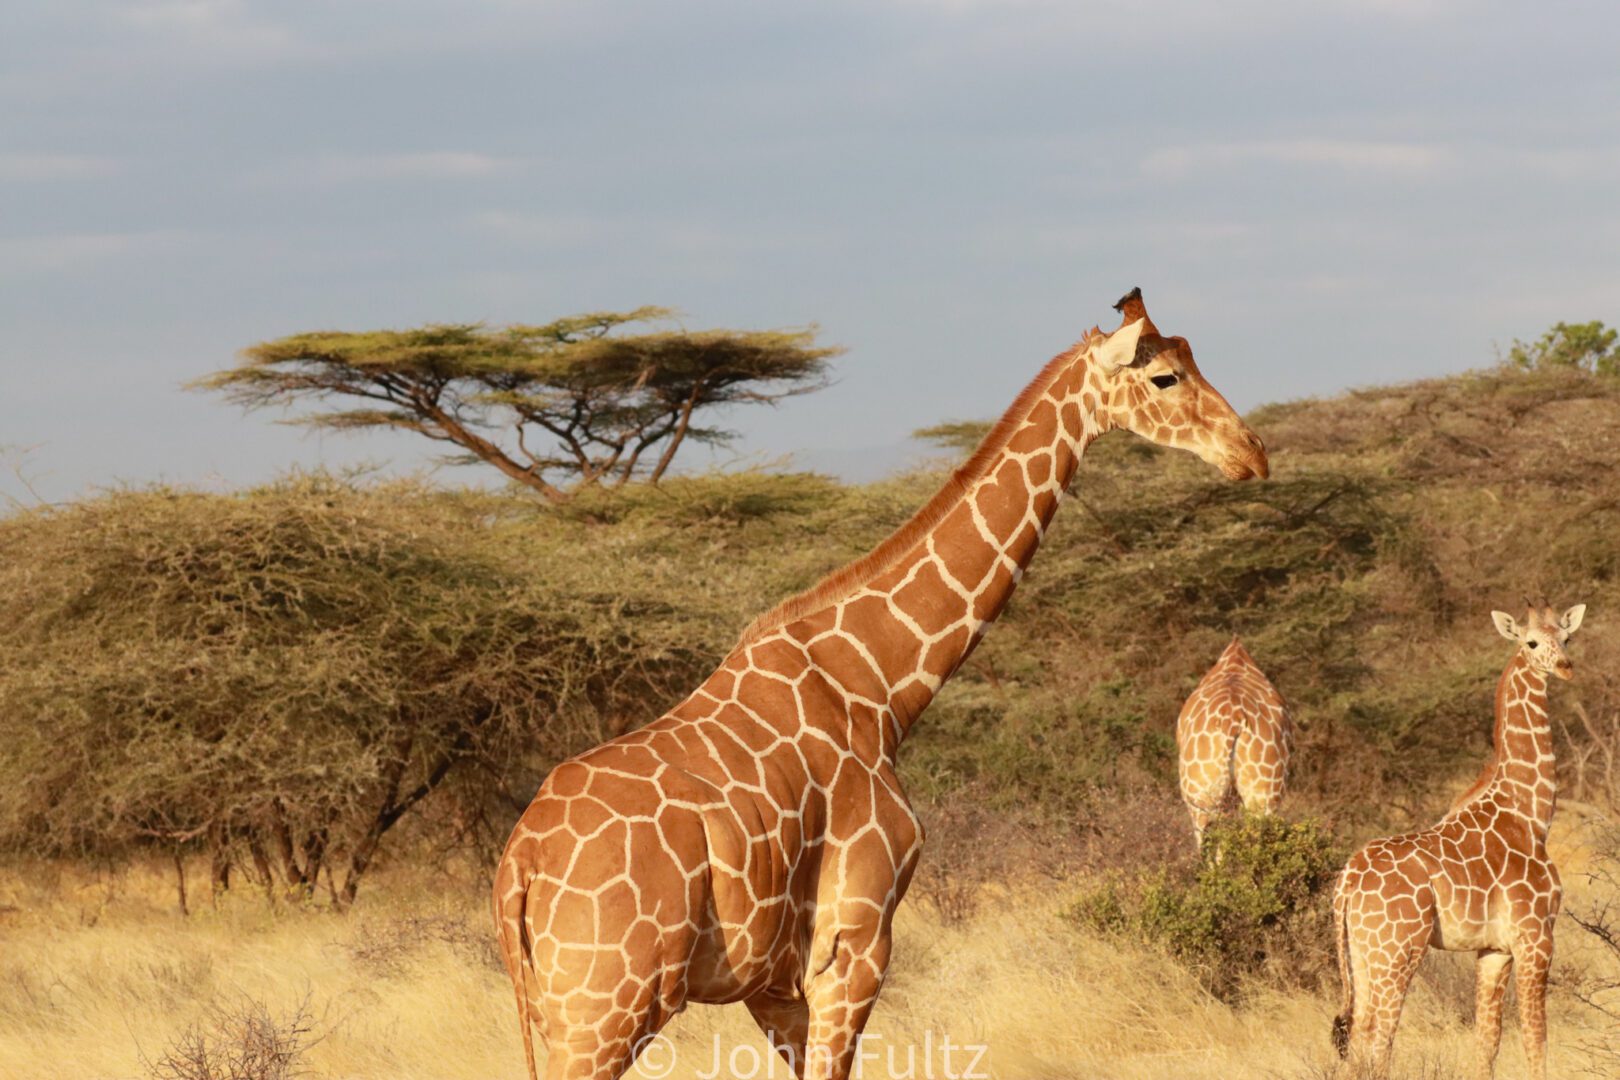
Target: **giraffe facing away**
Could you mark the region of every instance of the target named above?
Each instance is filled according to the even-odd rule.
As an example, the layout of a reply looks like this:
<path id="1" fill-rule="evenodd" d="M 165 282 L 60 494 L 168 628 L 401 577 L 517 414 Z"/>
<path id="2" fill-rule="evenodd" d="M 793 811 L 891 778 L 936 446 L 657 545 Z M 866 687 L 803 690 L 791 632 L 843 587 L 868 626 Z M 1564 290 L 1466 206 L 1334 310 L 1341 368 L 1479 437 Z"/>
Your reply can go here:
<path id="1" fill-rule="evenodd" d="M 892 919 L 918 858 L 923 834 L 896 777 L 896 753 L 910 727 L 1001 611 L 1035 552 L 1088 443 L 1116 427 L 1195 453 L 1235 480 L 1268 475 L 1265 447 L 1199 373 L 1185 339 L 1160 335 L 1135 290 L 1116 305 L 1125 319 L 1111 335 L 1094 330 L 1039 371 L 965 464 L 913 518 L 868 554 L 754 620 L 721 665 L 693 694 L 658 720 L 557 765 L 517 824 L 496 871 L 493 900 L 505 963 L 513 981 L 530 1076 L 535 1074 L 532 1026 L 546 1041 L 548 1080 L 614 1080 L 629 1068 L 643 1044 L 688 1003 L 742 1002 L 799 1077 L 845 1079 L 889 963 Z"/>
<path id="2" fill-rule="evenodd" d="M 1294 728 L 1287 705 L 1236 635 L 1195 688 L 1179 713 L 1176 730 L 1181 794 L 1189 810 L 1200 848 L 1205 830 L 1215 817 L 1233 812 L 1240 806 L 1252 813 L 1273 813 L 1283 797 Z"/>
<path id="3" fill-rule="evenodd" d="M 1476 952 L 1476 1071 L 1480 1080 L 1491 1078 L 1500 1039 L 1503 1002 L 1510 970 L 1517 986 L 1522 1040 L 1532 1080 L 1545 1077 L 1545 994 L 1562 885 L 1545 847 L 1557 793 L 1554 746 L 1547 706 L 1547 675 L 1570 680 L 1573 670 L 1564 646 L 1582 622 L 1586 605 L 1576 605 L 1560 615 L 1544 604 L 1531 606 L 1523 624 L 1501 610 L 1491 613 L 1499 632 L 1518 646 L 1496 687 L 1493 753 L 1477 779 L 1438 824 L 1421 832 L 1373 841 L 1352 856 L 1340 878 L 1332 906 L 1345 1004 L 1332 1032 L 1338 1049 L 1380 1076 L 1387 1075 L 1391 1047 L 1408 985 L 1428 948 Z"/>

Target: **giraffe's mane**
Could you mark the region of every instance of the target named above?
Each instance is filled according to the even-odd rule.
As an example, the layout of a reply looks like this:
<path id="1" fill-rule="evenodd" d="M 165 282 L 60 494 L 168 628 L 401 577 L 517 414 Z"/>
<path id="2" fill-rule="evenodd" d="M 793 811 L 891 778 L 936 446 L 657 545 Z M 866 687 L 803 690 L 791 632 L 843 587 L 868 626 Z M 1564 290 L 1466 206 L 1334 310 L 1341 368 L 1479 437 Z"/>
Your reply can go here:
<path id="1" fill-rule="evenodd" d="M 1022 390 L 969 457 L 916 513 L 865 555 L 828 574 L 811 587 L 785 599 L 753 620 L 739 637 L 739 647 L 844 598 L 891 567 L 954 508 L 975 483 L 987 475 L 1029 413 L 1066 367 L 1101 333 L 1094 327 L 1079 342 L 1052 358 Z"/>

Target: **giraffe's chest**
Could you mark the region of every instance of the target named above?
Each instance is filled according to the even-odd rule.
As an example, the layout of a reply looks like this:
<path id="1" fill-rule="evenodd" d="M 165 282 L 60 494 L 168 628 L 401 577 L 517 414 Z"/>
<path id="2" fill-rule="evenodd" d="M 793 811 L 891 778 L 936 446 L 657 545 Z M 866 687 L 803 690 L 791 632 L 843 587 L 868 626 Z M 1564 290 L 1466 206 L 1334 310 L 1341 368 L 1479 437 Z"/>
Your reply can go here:
<path id="1" fill-rule="evenodd" d="M 1434 879 L 1437 913 L 1433 945 L 1450 950 L 1511 949 L 1526 916 L 1546 917 L 1557 909 L 1560 890 L 1557 873 L 1538 834 L 1518 817 L 1471 816 L 1466 814 L 1441 829 L 1430 853 L 1439 860 L 1439 870 Z"/>
<path id="2" fill-rule="evenodd" d="M 724 860 L 728 870 L 710 875 L 710 902 L 689 970 L 690 997 L 698 1001 L 733 1001 L 772 986 L 787 992 L 800 985 L 823 922 L 843 926 L 858 918 L 884 919 L 900 903 L 920 851 L 922 829 L 890 770 L 847 763 L 824 782 L 809 784 L 797 809 L 789 809 L 768 798 L 739 812 L 735 803 L 727 818 L 737 823 L 738 855 Z"/>

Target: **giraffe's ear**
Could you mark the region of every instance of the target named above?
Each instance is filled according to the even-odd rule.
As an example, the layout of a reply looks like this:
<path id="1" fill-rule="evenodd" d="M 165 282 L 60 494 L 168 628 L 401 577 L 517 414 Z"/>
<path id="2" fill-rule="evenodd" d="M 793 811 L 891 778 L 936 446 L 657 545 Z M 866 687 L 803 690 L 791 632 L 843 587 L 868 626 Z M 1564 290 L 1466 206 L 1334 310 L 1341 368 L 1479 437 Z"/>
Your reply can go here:
<path id="1" fill-rule="evenodd" d="M 1098 347 L 1095 355 L 1104 372 L 1111 374 L 1121 367 L 1129 365 L 1134 359 L 1137 348 L 1146 320 L 1141 317 L 1115 331 Z"/>
<path id="2" fill-rule="evenodd" d="M 1586 605 L 1580 604 L 1570 608 L 1560 617 L 1559 624 L 1566 633 L 1572 634 L 1579 628 L 1584 617 Z"/>
<path id="3" fill-rule="evenodd" d="M 1501 635 L 1506 638 L 1517 642 L 1521 640 L 1521 634 L 1515 619 L 1508 613 L 1501 611 L 1493 611 L 1491 615 L 1496 627 Z"/>

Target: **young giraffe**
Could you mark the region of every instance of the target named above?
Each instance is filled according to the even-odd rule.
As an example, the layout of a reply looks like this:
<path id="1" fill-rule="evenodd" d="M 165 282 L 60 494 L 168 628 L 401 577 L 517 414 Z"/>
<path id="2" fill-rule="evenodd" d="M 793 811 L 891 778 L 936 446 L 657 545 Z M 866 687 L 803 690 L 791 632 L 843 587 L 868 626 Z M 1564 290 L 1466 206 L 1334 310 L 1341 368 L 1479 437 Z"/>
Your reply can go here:
<path id="1" fill-rule="evenodd" d="M 1477 1075 L 1490 1079 L 1500 1039 L 1502 1005 L 1510 967 L 1516 974 L 1522 1038 L 1532 1080 L 1543 1080 L 1545 1065 L 1545 990 L 1561 893 L 1560 878 L 1545 849 L 1556 793 L 1555 757 L 1547 707 L 1547 676 L 1573 677 L 1564 644 L 1580 625 L 1586 608 L 1579 604 L 1560 615 L 1542 604 L 1531 607 L 1523 626 L 1501 610 L 1491 613 L 1500 634 L 1519 645 L 1499 681 L 1495 702 L 1494 753 L 1475 782 L 1436 826 L 1421 832 L 1373 841 L 1351 857 L 1339 881 L 1333 905 L 1344 1005 L 1333 1032 L 1338 1051 L 1370 1066 L 1376 1076 L 1387 1074 L 1391 1046 L 1408 985 L 1428 948 L 1478 952 L 1476 972 Z"/>
<path id="2" fill-rule="evenodd" d="M 1282 797 L 1293 735 L 1292 721 L 1285 702 L 1235 635 L 1184 704 L 1177 720 L 1180 790 L 1191 816 L 1199 847 L 1206 827 L 1217 816 L 1233 812 L 1240 804 L 1252 813 L 1273 813 Z"/>
<path id="3" fill-rule="evenodd" d="M 889 962 L 891 920 L 917 861 L 923 834 L 895 775 L 896 751 L 912 724 L 1001 611 L 1032 557 L 1089 442 L 1113 428 L 1126 428 L 1161 444 L 1191 450 L 1235 480 L 1268 475 L 1265 447 L 1199 373 L 1186 340 L 1158 334 L 1136 289 L 1117 305 L 1125 320 L 1112 335 L 1094 330 L 1044 367 L 953 477 L 913 518 L 871 552 L 752 622 L 715 674 L 661 719 L 556 766 L 515 828 L 497 871 L 493 902 L 505 960 L 515 988 L 530 1076 L 535 1074 L 531 1021 L 548 1044 L 547 1077 L 613 1080 L 627 1070 L 644 1043 L 689 1002 L 742 1002 L 802 1078 L 846 1078 Z"/>

